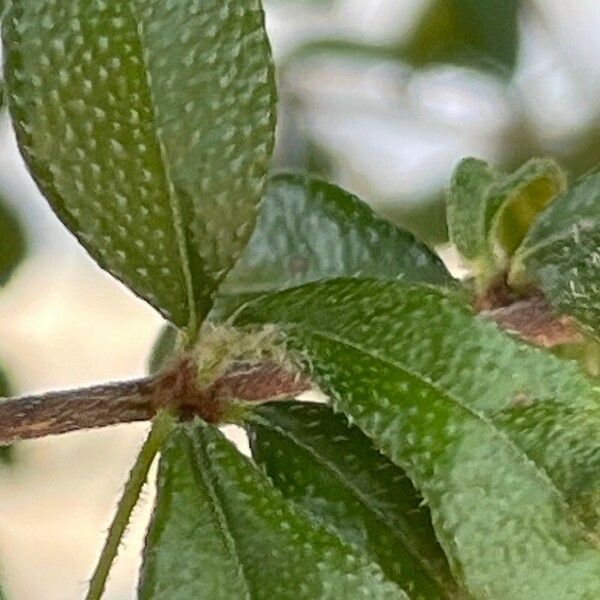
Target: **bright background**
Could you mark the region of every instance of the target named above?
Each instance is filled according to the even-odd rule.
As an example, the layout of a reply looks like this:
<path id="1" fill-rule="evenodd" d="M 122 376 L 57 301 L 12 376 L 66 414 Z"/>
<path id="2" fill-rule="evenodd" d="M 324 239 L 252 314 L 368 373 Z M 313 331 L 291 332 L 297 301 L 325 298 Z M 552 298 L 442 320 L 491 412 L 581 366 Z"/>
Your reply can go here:
<path id="1" fill-rule="evenodd" d="M 333 55 L 302 61 L 280 72 L 282 105 L 276 165 L 280 167 L 310 167 L 362 196 L 377 209 L 420 232 L 433 244 L 444 240 L 440 193 L 454 164 L 464 155 L 476 155 L 510 167 L 534 150 L 559 155 L 574 174 L 587 170 L 600 158 L 600 60 L 600 3 L 596 0 L 529 0 L 521 17 L 521 45 L 516 70 L 508 82 L 490 73 L 445 65 L 414 69 L 402 61 Z M 15 208 L 25 224 L 30 247 L 28 259 L 0 294 L 0 362 L 7 370 L 18 393 L 37 392 L 142 375 L 148 351 L 162 322 L 155 312 L 96 267 L 52 214 L 22 165 L 7 117 L 0 121 L 0 194 Z M 120 490 L 146 429 L 144 425 L 128 425 L 18 444 L 14 465 L 0 467 L 0 561 L 3 584 L 12 600 L 76 600 L 82 597 Z M 411 32 L 424 8 L 423 0 L 268 0 L 266 9 L 276 60 L 281 66 L 297 46 L 315 38 L 344 38 L 379 46 L 394 43 Z M 151 508 L 152 490 L 145 491 L 119 557 L 106 596 L 109 600 L 133 599 L 140 547 Z"/>

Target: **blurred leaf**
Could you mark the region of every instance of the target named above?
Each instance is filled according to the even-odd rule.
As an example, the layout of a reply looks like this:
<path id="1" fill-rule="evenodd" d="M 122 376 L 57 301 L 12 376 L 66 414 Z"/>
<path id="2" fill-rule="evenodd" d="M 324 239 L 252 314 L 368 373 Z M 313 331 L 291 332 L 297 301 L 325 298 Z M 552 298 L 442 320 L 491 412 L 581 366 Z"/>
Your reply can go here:
<path id="1" fill-rule="evenodd" d="M 567 186 L 566 175 L 553 159 L 532 159 L 512 174 L 497 182 L 490 191 L 490 198 L 487 204 L 486 225 L 490 246 L 504 256 L 511 257 L 523 241 L 538 216 L 554 198 L 565 191 Z"/>
<path id="2" fill-rule="evenodd" d="M 247 247 L 219 290 L 220 302 L 229 307 L 238 305 L 249 296 L 292 287 L 312 281 L 344 277 L 398 279 L 444 285 L 449 284 L 452 280 L 441 260 L 430 250 L 407 232 L 376 216 L 370 208 L 356 197 L 334 185 L 302 175 L 281 175 L 271 179 L 254 234 Z"/>
<path id="3" fill-rule="evenodd" d="M 248 426 L 253 457 L 257 463 L 264 467 L 268 476 L 284 495 L 315 515 L 328 526 L 333 527 L 341 538 L 363 548 L 389 578 L 414 594 L 416 598 L 436 600 L 457 597 L 457 590 L 444 555 L 431 526 L 431 515 L 404 472 L 381 454 L 358 428 L 351 427 L 342 415 L 335 415 L 327 405 L 297 402 L 277 402 L 258 407 L 249 418 Z"/>
<path id="4" fill-rule="evenodd" d="M 165 324 L 161 329 L 153 345 L 148 361 L 148 373 L 152 374 L 161 370 L 183 347 L 180 331 L 176 328 L 169 324 Z"/>
<path id="5" fill-rule="evenodd" d="M 275 119 L 275 89 L 273 68 L 260 0 L 209 0 L 101 2 L 74 0 L 64 3 L 23 0 L 13 3 L 4 22 L 4 34 L 9 105 L 21 150 L 34 177 L 55 211 L 97 261 L 157 308 L 176 325 L 194 329 L 199 319 L 210 309 L 212 292 L 233 263 L 252 232 L 257 205 L 263 193 L 273 142 Z"/>
<path id="6" fill-rule="evenodd" d="M 506 336 L 455 301 L 430 288 L 410 287 L 398 282 L 338 281 L 306 286 L 265 297 L 247 306 L 239 318 L 239 324 L 271 322 L 282 327 L 291 347 L 308 361 L 317 384 L 332 397 L 336 410 L 343 410 L 395 463 L 406 469 L 431 509 L 434 528 L 453 566 L 475 597 L 498 600 L 582 600 L 600 597 L 600 549 L 596 539 L 598 509 L 586 512 L 581 503 L 600 492 L 600 442 L 596 433 L 600 428 L 598 388 L 572 364 Z M 517 420 L 517 426 L 507 426 L 504 412 L 512 407 L 535 403 L 537 398 L 545 419 Z M 539 433 L 530 430 L 538 424 L 550 433 L 541 444 Z M 586 478 L 585 495 L 582 499 L 581 474 Z"/>
<path id="7" fill-rule="evenodd" d="M 8 379 L 0 364 L 0 403 L 5 398 L 12 394 Z M 13 463 L 14 459 L 13 445 L 5 446 L 0 444 L 0 464 L 5 464 L 9 465 Z M 0 598 L 2 597 L 0 588 Z"/>
<path id="8" fill-rule="evenodd" d="M 562 313 L 572 316 L 599 341 L 600 338 L 600 221 L 598 217 L 600 204 L 600 173 L 585 178 L 549 205 L 536 221 L 515 256 L 510 275 L 510 282 L 518 287 L 540 286 L 550 302 Z"/>
<path id="9" fill-rule="evenodd" d="M 384 580 L 378 568 L 332 533 L 297 510 L 281 496 L 268 480 L 215 429 L 202 423 L 180 425 L 163 451 L 159 471 L 157 502 L 146 542 L 139 597 L 172 600 L 198 598 L 221 600 L 257 599 L 300 600 L 362 598 L 408 599 L 397 586 Z"/>
<path id="10" fill-rule="evenodd" d="M 6 283 L 17 265 L 24 257 L 26 253 L 26 242 L 18 220 L 12 211 L 0 201 L 0 286 Z"/>
<path id="11" fill-rule="evenodd" d="M 431 63 L 468 63 L 493 68 L 498 71 L 510 74 L 515 66 L 518 53 L 518 19 L 520 0 L 433 0 L 409 39 L 403 46 L 403 57 L 415 66 L 421 66 Z"/>

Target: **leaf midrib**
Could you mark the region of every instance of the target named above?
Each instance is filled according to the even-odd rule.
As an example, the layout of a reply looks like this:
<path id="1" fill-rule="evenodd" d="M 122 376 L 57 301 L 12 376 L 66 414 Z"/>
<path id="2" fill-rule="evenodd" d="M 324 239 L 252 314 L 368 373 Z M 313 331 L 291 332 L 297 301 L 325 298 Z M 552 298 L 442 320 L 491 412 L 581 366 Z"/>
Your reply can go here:
<path id="1" fill-rule="evenodd" d="M 328 461 L 314 449 L 297 438 L 291 433 L 279 426 L 271 424 L 270 422 L 262 417 L 255 415 L 252 420 L 286 437 L 295 444 L 312 456 L 318 464 L 331 472 L 335 478 L 352 492 L 367 511 L 372 513 L 381 524 L 393 531 L 395 536 L 399 537 L 402 541 L 405 548 L 425 569 L 435 582 L 443 589 L 447 583 L 439 578 L 432 564 L 416 550 L 407 538 L 403 530 L 396 528 L 395 524 L 387 519 L 380 511 L 369 504 L 368 498 L 365 497 L 360 489 L 351 482 L 335 465 Z"/>
<path id="2" fill-rule="evenodd" d="M 149 69 L 144 51 L 145 43 L 142 33 L 142 27 L 131 4 L 131 0 L 126 0 L 124 5 L 135 25 L 135 35 L 141 51 L 140 60 L 143 66 L 145 88 L 152 118 L 152 128 L 157 146 L 164 179 L 166 193 L 173 220 L 173 227 L 181 260 L 181 268 L 184 280 L 188 306 L 188 322 L 185 328 L 189 339 L 194 338 L 198 326 L 198 322 L 192 272 L 187 240 L 183 223 L 183 211 L 179 199 L 172 191 L 173 184 L 164 146 L 159 133 L 157 105 L 149 73 Z"/>
<path id="3" fill-rule="evenodd" d="M 229 558 L 237 568 L 241 583 L 245 590 L 244 600 L 252 600 L 249 583 L 245 573 L 235 540 L 228 527 L 227 519 L 214 484 L 215 476 L 210 459 L 206 453 L 202 444 L 195 440 L 191 441 L 187 434 L 185 438 L 189 454 L 192 473 L 200 486 L 206 490 L 208 500 Z M 197 463 L 202 463 L 200 469 Z"/>
<path id="4" fill-rule="evenodd" d="M 480 422 L 498 438 L 503 441 L 519 463 L 525 468 L 533 471 L 534 476 L 548 487 L 558 502 L 565 514 L 569 514 L 569 507 L 562 493 L 543 467 L 542 467 L 520 447 L 513 442 L 509 436 L 495 426 L 491 420 L 487 419 L 484 415 L 474 411 L 448 392 L 440 389 L 421 375 L 400 363 L 371 350 L 367 350 L 359 345 L 339 337 L 329 332 L 304 327 L 299 324 L 292 324 L 300 329 L 306 329 L 308 333 L 347 347 L 364 354 L 377 361 L 399 370 L 430 388 L 442 398 L 456 406 L 470 417 Z M 598 547 L 598 543 L 591 538 L 584 525 L 578 518 L 574 518 L 573 522 L 581 534 L 595 546 Z"/>

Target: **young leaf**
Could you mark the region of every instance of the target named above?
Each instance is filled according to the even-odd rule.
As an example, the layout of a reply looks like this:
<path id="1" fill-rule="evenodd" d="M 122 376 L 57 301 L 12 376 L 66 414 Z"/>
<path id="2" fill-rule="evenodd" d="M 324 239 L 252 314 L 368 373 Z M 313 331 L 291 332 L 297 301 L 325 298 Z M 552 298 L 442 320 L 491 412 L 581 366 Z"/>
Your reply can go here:
<path id="1" fill-rule="evenodd" d="M 430 514 L 404 472 L 381 454 L 358 428 L 350 426 L 342 415 L 336 415 L 327 405 L 298 402 L 277 402 L 259 407 L 252 413 L 247 425 L 254 459 L 265 468 L 267 475 L 284 495 L 315 515 L 326 524 L 333 527 L 342 538 L 363 548 L 389 578 L 403 588 L 411 590 L 416 598 L 436 600 L 459 597 L 445 557 L 432 531 Z"/>
<path id="2" fill-rule="evenodd" d="M 515 256 L 510 276 L 510 283 L 518 287 L 540 286 L 550 302 L 562 313 L 572 316 L 591 334 L 600 340 L 600 221 L 597 216 L 600 205 L 600 174 L 594 174 L 584 179 L 549 205 L 536 221 Z"/>
<path id="3" fill-rule="evenodd" d="M 454 244 L 459 252 L 471 265 L 476 273 L 484 273 L 494 270 L 493 258 L 491 257 L 487 243 L 486 219 L 490 188 L 499 176 L 485 161 L 472 158 L 468 158 L 461 161 L 453 173 L 447 197 L 447 221 L 450 241 Z"/>
<path id="4" fill-rule="evenodd" d="M 330 395 L 337 409 L 345 412 L 397 464 L 405 469 L 431 508 L 434 527 L 454 569 L 475 598 L 499 600 L 585 600 L 600 596 L 600 550 L 593 526 L 597 511 L 584 513 L 580 508 L 600 487 L 600 443 L 595 435 L 583 444 L 584 437 L 600 428 L 597 389 L 575 366 L 508 337 L 435 289 L 410 287 L 394 282 L 336 281 L 275 294 L 248 305 L 239 318 L 240 323 L 278 322 L 294 350 L 304 353 L 318 384 Z M 537 398 L 546 412 L 543 427 L 552 434 L 540 444 L 540 434 L 529 431 L 528 422 L 517 421 L 517 426 L 507 426 L 504 411 Z M 586 490 L 582 500 L 578 466 L 588 460 Z M 554 404 L 544 399 L 556 398 Z"/>
<path id="5" fill-rule="evenodd" d="M 525 237 L 536 217 L 566 186 L 566 177 L 558 165 L 551 159 L 532 159 L 509 176 L 495 171 L 485 162 L 471 157 L 461 161 L 454 172 L 448 194 L 447 209 L 448 228 L 450 239 L 469 264 L 483 287 L 507 269 L 508 262 Z"/>
<path id="6" fill-rule="evenodd" d="M 415 239 L 413 235 L 376 216 L 368 206 L 356 197 L 334 185 L 303 175 L 278 175 L 270 181 L 253 236 L 237 263 L 219 289 L 219 302 L 229 307 L 239 305 L 242 300 L 256 294 L 290 288 L 312 281 L 345 277 L 395 279 L 444 285 L 453 281 L 441 260 L 426 246 Z"/>
<path id="7" fill-rule="evenodd" d="M 405 599 L 409 598 L 395 584 L 385 581 L 378 568 L 324 527 L 311 520 L 283 498 L 270 482 L 215 429 L 200 423 L 179 425 L 164 449 L 160 463 L 157 503 L 147 538 L 139 597 L 153 600 L 203 598 L 222 600 L 256 599 L 299 600 L 359 598 Z"/>
<path id="8" fill-rule="evenodd" d="M 275 92 L 273 69 L 260 0 L 102 1 L 23 0 L 13 3 L 4 21 L 8 102 L 22 153 L 36 181 L 56 212 L 96 260 L 177 325 L 193 331 L 210 306 L 212 291 L 230 268 L 252 232 L 257 205 L 263 193 L 274 134 Z"/>
<path id="9" fill-rule="evenodd" d="M 25 255 L 26 251 L 26 245 L 22 230 L 14 214 L 0 200 L 0 286 L 6 283 L 13 272 L 15 268 Z"/>
<path id="10" fill-rule="evenodd" d="M 417 66 L 435 62 L 475 63 L 481 66 L 491 67 L 495 70 L 510 74 L 514 68 L 518 52 L 518 16 L 520 4 L 518 0 L 430 0 L 428 9 L 403 49 L 403 57 Z"/>
<path id="11" fill-rule="evenodd" d="M 486 217 L 486 231 L 491 249 L 500 252 L 501 257 L 511 257 L 524 240 L 530 228 L 538 216 L 554 198 L 566 190 L 566 175 L 555 161 L 550 159 L 532 159 L 511 175 L 497 182 L 490 191 Z"/>

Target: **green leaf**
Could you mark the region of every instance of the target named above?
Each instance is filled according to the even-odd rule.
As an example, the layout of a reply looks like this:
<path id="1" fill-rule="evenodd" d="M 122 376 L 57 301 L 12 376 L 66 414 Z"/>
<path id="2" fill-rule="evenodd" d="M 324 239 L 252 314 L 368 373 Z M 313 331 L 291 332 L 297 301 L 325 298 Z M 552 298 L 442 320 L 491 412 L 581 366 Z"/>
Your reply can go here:
<path id="1" fill-rule="evenodd" d="M 160 331 L 154 343 L 148 359 L 148 373 L 153 374 L 159 371 L 183 349 L 184 345 L 181 336 L 180 331 L 176 328 L 169 324 L 165 324 Z"/>
<path id="2" fill-rule="evenodd" d="M 0 286 L 6 283 L 16 267 L 26 254 L 26 244 L 24 236 L 19 223 L 13 212 L 0 201 Z"/>
<path id="3" fill-rule="evenodd" d="M 267 475 L 286 497 L 297 503 L 334 529 L 342 538 L 363 548 L 389 578 L 403 588 L 411 590 L 417 598 L 437 600 L 457 597 L 457 590 L 444 555 L 432 530 L 430 513 L 404 472 L 381 454 L 358 428 L 350 426 L 342 415 L 335 415 L 327 405 L 299 402 L 277 402 L 258 407 L 249 418 L 248 425 L 253 458 L 265 468 Z"/>
<path id="4" fill-rule="evenodd" d="M 0 445 L 0 464 L 11 465 L 14 461 L 14 445 Z M 0 402 L 2 402 L 4 397 L 9 397 L 12 392 L 8 378 L 0 364 Z M 1 597 L 1 589 L 0 591 L 0 599 Z"/>
<path id="5" fill-rule="evenodd" d="M 489 199 L 487 203 L 486 228 L 490 246 L 502 259 L 511 257 L 521 244 L 538 216 L 557 196 L 565 191 L 567 186 L 566 175 L 553 159 L 532 159 L 511 175 L 496 183 L 489 192 Z"/>
<path id="6" fill-rule="evenodd" d="M 540 286 L 550 302 L 562 313 L 572 316 L 590 333 L 598 340 L 600 335 L 600 221 L 597 217 L 600 204 L 600 174 L 594 174 L 584 179 L 549 205 L 536 221 L 515 256 L 511 271 L 509 282 L 516 287 Z"/>
<path id="7" fill-rule="evenodd" d="M 472 63 L 510 74 L 515 66 L 518 53 L 518 17 L 520 5 L 520 0 L 433 0 L 421 19 L 415 30 L 403 47 L 403 55 L 406 60 L 418 66 L 439 62 Z"/>
<path id="8" fill-rule="evenodd" d="M 494 279 L 507 270 L 509 260 L 520 245 L 540 212 L 559 194 L 566 189 L 566 176 L 556 162 L 550 159 L 532 159 L 512 174 L 508 175 L 494 171 L 486 162 L 471 157 L 460 162 L 453 174 L 447 198 L 447 218 L 450 239 L 467 262 L 479 281 L 480 287 L 484 288 Z"/>
<path id="9" fill-rule="evenodd" d="M 430 506 L 435 530 L 455 572 L 475 598 L 499 600 L 585 600 L 600 597 L 600 552 L 595 511 L 587 512 L 581 507 L 600 490 L 600 442 L 596 433 L 600 428 L 599 392 L 575 365 L 508 337 L 441 292 L 392 282 L 338 281 L 305 287 L 262 298 L 244 309 L 238 323 L 278 323 L 295 352 L 305 356 L 316 381 L 331 398 L 337 410 L 343 410 L 394 462 L 405 469 Z M 532 429 L 530 421 L 516 419 L 514 426 L 506 423 L 506 410 L 526 404 L 542 407 L 546 439 Z"/>
<path id="10" fill-rule="evenodd" d="M 365 598 L 408 599 L 394 583 L 384 581 L 381 572 L 360 553 L 341 541 L 334 533 L 308 518 L 282 497 L 272 484 L 215 429 L 202 423 L 180 425 L 173 433 L 162 454 L 159 471 L 157 503 L 147 538 L 139 597 L 153 600 L 203 598 L 219 600 L 261 599 L 298 600 Z"/>
<path id="11" fill-rule="evenodd" d="M 22 153 L 34 177 L 53 209 L 101 266 L 110 271 L 175 323 L 193 332 L 210 307 L 212 293 L 246 243 L 252 231 L 258 203 L 263 194 L 273 142 L 275 117 L 275 87 L 272 61 L 260 0 L 181 0 L 176 2 L 153 0 L 91 1 L 23 0 L 13 3 L 4 21 L 5 64 L 9 107 Z"/>
<path id="12" fill-rule="evenodd" d="M 450 240 L 476 273 L 488 272 L 494 269 L 493 259 L 490 255 L 487 240 L 487 232 L 486 225 L 489 191 L 500 175 L 495 171 L 484 161 L 473 158 L 468 158 L 461 161 L 453 173 L 447 197 L 447 220 Z"/>
<path id="13" fill-rule="evenodd" d="M 356 197 L 334 185 L 303 175 L 281 175 L 272 179 L 262 206 L 256 229 L 247 247 L 219 290 L 220 302 L 229 308 L 256 294 L 289 288 L 313 281 L 345 277 L 395 279 L 444 285 L 453 281 L 441 260 L 426 246 L 415 239 L 413 235 L 376 216 L 368 206 Z"/>

